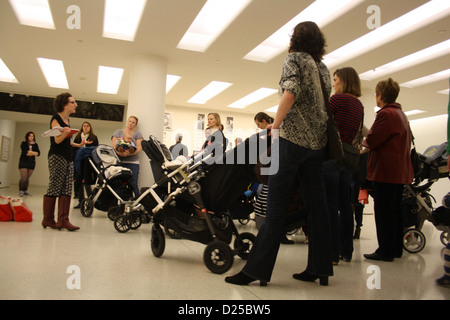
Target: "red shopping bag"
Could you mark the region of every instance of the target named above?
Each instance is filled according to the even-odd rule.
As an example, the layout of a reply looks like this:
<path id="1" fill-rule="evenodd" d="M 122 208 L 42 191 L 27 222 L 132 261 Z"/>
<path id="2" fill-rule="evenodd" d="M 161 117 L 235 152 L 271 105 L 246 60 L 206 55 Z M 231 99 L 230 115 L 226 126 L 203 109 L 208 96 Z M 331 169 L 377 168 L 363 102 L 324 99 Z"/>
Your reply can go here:
<path id="1" fill-rule="evenodd" d="M 10 198 L 7 198 L 0 196 L 0 221 L 9 221 L 13 220 L 13 216 L 12 211 L 10 205 Z"/>
<path id="2" fill-rule="evenodd" d="M 14 221 L 21 222 L 31 222 L 32 220 L 32 212 L 21 199 L 17 199 L 13 198 L 10 203 Z"/>

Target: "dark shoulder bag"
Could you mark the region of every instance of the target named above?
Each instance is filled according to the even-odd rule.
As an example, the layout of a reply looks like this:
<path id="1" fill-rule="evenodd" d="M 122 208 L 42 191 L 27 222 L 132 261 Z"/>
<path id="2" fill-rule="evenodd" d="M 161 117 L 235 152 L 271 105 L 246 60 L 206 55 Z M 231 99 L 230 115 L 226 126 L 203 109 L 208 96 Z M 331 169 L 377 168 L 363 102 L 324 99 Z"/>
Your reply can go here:
<path id="1" fill-rule="evenodd" d="M 339 132 L 338 128 L 333 115 L 331 112 L 329 105 L 329 98 L 326 92 L 325 85 L 321 73 L 318 67 L 319 76 L 321 83 L 322 90 L 328 117 L 327 124 L 327 133 L 328 141 L 326 149 L 326 153 L 325 160 L 335 160 L 340 163 L 344 158 L 344 153 L 342 143 Z"/>
<path id="2" fill-rule="evenodd" d="M 354 144 L 349 144 L 344 142 L 342 143 L 343 147 L 344 154 L 344 158 L 341 163 L 346 169 L 353 171 L 358 171 L 359 169 L 360 155 L 359 141 L 361 140 L 360 138 L 362 134 L 363 125 L 364 117 L 364 113 L 363 115 L 363 120 L 362 120 L 360 128 L 357 134 L 356 145 Z"/>

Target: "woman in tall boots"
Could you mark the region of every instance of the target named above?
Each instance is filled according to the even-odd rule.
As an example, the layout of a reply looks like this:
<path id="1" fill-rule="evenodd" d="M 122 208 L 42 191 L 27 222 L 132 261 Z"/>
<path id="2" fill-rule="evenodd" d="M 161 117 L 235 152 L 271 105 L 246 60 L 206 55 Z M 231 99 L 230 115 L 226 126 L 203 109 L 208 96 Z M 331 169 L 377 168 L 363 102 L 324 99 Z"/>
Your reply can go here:
<path id="1" fill-rule="evenodd" d="M 69 220 L 70 204 L 71 200 L 73 177 L 74 170 L 72 156 L 72 151 L 71 132 L 69 118 L 70 115 L 76 112 L 77 104 L 75 100 L 70 93 L 62 93 L 55 98 L 54 103 L 54 109 L 56 113 L 51 119 L 50 128 L 55 130 L 55 133 L 50 136 L 51 144 L 48 156 L 49 174 L 49 186 L 43 201 L 43 213 L 44 217 L 42 223 L 43 228 L 49 227 L 53 229 L 66 229 L 70 231 L 74 231 L 79 229 L 79 227 L 72 225 Z M 57 198 L 58 200 L 58 209 L 57 220 L 56 223 L 54 214 Z M 84 146 L 85 142 L 83 139 L 77 146 Z"/>

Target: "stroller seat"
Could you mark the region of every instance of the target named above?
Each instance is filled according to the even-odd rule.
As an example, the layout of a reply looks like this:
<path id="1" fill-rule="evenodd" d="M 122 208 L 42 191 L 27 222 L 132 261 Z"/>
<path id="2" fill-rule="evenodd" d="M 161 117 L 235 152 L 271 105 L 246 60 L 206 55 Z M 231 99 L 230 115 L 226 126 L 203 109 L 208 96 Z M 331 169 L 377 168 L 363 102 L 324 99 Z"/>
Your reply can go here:
<path id="1" fill-rule="evenodd" d="M 171 161 L 166 160 L 163 165 L 163 166 L 169 170 L 174 170 L 182 166 L 187 160 L 187 158 L 181 155 L 175 159 Z"/>
<path id="2" fill-rule="evenodd" d="M 105 170 L 105 178 L 109 180 L 112 179 L 117 176 L 123 174 L 132 176 L 132 172 L 131 169 L 120 166 L 118 166 L 112 165 Z"/>

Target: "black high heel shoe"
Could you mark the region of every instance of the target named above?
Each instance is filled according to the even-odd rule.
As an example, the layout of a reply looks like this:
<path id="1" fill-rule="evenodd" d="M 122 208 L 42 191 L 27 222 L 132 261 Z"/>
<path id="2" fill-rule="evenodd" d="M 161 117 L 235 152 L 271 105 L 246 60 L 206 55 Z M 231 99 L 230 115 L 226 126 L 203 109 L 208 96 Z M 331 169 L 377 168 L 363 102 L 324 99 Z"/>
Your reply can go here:
<path id="1" fill-rule="evenodd" d="M 251 283 L 251 282 L 258 281 L 246 275 L 242 272 L 242 271 L 237 274 L 233 276 L 230 276 L 225 278 L 225 282 L 237 285 L 247 285 Z M 267 282 L 263 281 L 260 281 L 260 286 L 267 286 Z"/>
<path id="2" fill-rule="evenodd" d="M 293 275 L 293 278 L 297 279 L 297 280 L 309 282 L 313 282 L 318 279 L 319 279 L 319 281 L 320 285 L 324 286 L 328 286 L 328 276 L 320 277 L 311 273 L 307 271 L 304 271 L 304 272 L 296 274 Z"/>

